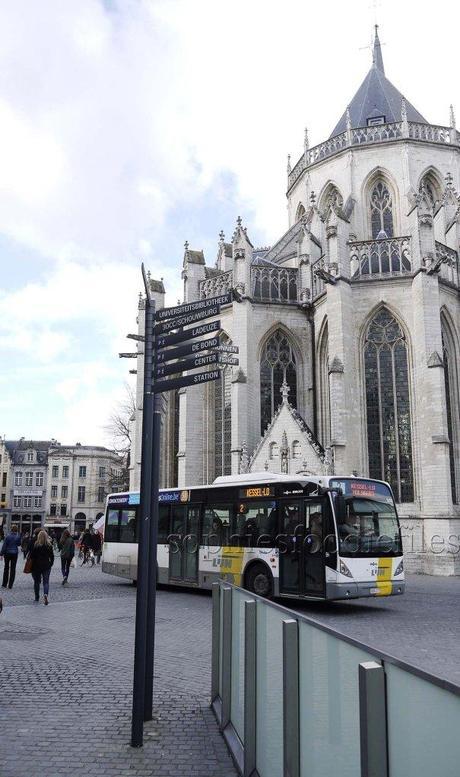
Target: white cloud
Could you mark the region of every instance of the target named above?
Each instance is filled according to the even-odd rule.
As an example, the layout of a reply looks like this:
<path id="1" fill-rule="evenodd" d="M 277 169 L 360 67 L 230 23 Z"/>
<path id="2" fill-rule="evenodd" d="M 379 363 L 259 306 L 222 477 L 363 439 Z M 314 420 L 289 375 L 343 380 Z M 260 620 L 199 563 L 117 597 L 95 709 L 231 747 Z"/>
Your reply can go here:
<path id="1" fill-rule="evenodd" d="M 129 366 L 118 361 L 117 351 L 132 350 L 125 333 L 134 331 L 139 280 L 138 256 L 144 257 L 154 277 L 164 277 L 170 303 L 181 296 L 179 260 L 167 240 L 181 245 L 190 226 L 201 245 L 207 245 L 224 223 L 193 223 L 193 206 L 206 194 L 216 213 L 232 206 L 245 217 L 244 206 L 254 215 L 248 231 L 255 227 L 265 242 L 277 239 L 286 226 L 285 193 L 287 151 L 296 159 L 301 152 L 305 123 L 309 128 L 312 145 L 327 137 L 370 65 L 370 50 L 358 51 L 369 40 L 373 22 L 368 0 L 352 5 L 330 0 L 327 12 L 302 0 L 288 0 L 283 4 L 262 0 L 87 0 L 71 3 L 60 0 L 7 0 L 0 4 L 0 233 L 50 260 L 47 277 L 15 285 L 16 266 L 7 266 L 13 292 L 0 291 L 0 346 L 2 354 L 0 418 L 25 422 L 24 435 L 85 437 L 94 443 Z M 453 57 L 456 50 L 456 26 L 445 22 L 457 9 L 452 0 L 436 15 L 426 0 L 415 5 L 386 0 L 381 30 L 387 74 L 424 115 L 435 122 L 447 123 L 448 105 L 457 99 Z M 412 68 L 407 63 L 429 49 L 431 62 L 444 62 L 442 79 L 436 68 Z M 9 256 L 0 256 L 4 279 Z"/>

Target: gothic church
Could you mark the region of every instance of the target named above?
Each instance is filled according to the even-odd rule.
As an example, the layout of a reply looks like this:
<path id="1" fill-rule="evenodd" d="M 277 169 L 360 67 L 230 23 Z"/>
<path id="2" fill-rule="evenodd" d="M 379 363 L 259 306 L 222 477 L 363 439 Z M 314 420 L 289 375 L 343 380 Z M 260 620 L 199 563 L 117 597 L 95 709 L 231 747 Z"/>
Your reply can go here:
<path id="1" fill-rule="evenodd" d="M 237 288 L 243 300 L 221 311 L 222 340 L 239 345 L 239 367 L 225 367 L 221 380 L 168 394 L 164 400 L 162 487 L 211 483 L 218 475 L 252 471 L 354 473 L 388 481 L 392 485 L 401 518 L 408 569 L 439 574 L 460 573 L 460 282 L 458 256 L 460 237 L 460 137 L 451 108 L 449 127 L 430 124 L 387 78 L 376 27 L 371 69 L 327 140 L 310 149 L 307 132 L 301 157 L 287 172 L 288 229 L 272 247 L 255 248 L 240 218 L 230 243 L 221 232 L 215 265 L 207 265 L 202 251 L 185 246 L 183 263 L 184 301 L 193 301 Z M 137 366 L 137 411 L 134 421 L 131 488 L 139 488 L 143 370 L 141 354 Z M 161 308 L 164 304 L 164 284 L 151 280 L 152 293 Z M 143 332 L 143 300 L 139 304 L 139 332 Z"/>

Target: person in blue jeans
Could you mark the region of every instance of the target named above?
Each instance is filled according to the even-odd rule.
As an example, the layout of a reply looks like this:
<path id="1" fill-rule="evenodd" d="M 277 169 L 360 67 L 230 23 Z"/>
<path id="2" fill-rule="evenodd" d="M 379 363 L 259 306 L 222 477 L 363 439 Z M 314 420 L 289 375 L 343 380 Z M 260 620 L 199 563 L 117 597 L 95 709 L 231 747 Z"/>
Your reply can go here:
<path id="1" fill-rule="evenodd" d="M 30 557 L 32 561 L 32 575 L 34 582 L 35 603 L 39 601 L 40 591 L 40 583 L 43 582 L 44 604 L 48 606 L 49 592 L 49 581 L 51 569 L 54 562 L 54 555 L 50 539 L 45 530 L 40 530 L 36 541 L 30 552 Z"/>
<path id="2" fill-rule="evenodd" d="M 18 532 L 18 527 L 14 524 L 11 528 L 11 532 L 5 537 L 0 554 L 0 557 L 4 557 L 4 567 L 2 587 L 12 589 L 14 583 L 16 567 L 18 556 L 18 550 L 21 543 L 21 538 Z"/>

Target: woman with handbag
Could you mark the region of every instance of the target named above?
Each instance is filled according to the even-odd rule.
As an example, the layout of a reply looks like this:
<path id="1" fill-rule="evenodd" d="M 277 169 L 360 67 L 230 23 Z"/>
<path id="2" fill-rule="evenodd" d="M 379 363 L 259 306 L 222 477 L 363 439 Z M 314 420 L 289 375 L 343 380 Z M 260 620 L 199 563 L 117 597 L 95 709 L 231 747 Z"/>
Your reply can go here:
<path id="1" fill-rule="evenodd" d="M 63 577 L 62 584 L 65 585 L 68 581 L 71 563 L 75 553 L 75 543 L 68 529 L 65 529 L 62 533 L 59 544 L 61 560 L 61 568 Z"/>
<path id="2" fill-rule="evenodd" d="M 35 601 L 39 602 L 40 584 L 43 581 L 44 604 L 48 606 L 49 586 L 49 581 L 51 569 L 54 562 L 54 555 L 51 542 L 45 530 L 40 530 L 36 541 L 30 552 L 30 556 L 32 563 L 32 575 L 34 582 Z"/>

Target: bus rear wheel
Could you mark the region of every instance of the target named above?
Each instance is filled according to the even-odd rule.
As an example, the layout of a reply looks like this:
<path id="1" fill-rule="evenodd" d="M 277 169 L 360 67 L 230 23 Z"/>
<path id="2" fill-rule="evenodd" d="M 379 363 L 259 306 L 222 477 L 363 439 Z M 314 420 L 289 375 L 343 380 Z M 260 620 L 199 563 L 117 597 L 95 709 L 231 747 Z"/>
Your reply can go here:
<path id="1" fill-rule="evenodd" d="M 257 564 L 251 567 L 246 574 L 245 579 L 245 587 L 253 593 L 262 597 L 268 598 L 272 595 L 273 589 L 273 579 L 271 573 L 265 565 Z"/>

